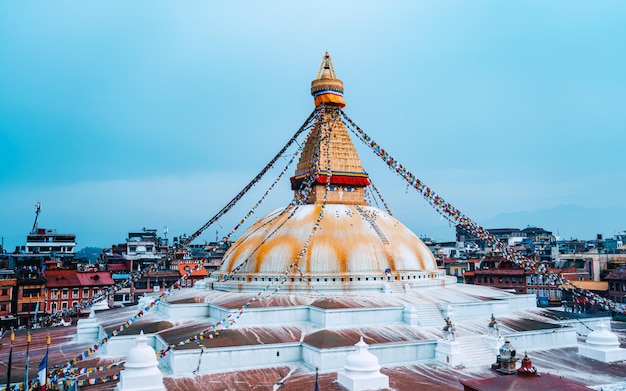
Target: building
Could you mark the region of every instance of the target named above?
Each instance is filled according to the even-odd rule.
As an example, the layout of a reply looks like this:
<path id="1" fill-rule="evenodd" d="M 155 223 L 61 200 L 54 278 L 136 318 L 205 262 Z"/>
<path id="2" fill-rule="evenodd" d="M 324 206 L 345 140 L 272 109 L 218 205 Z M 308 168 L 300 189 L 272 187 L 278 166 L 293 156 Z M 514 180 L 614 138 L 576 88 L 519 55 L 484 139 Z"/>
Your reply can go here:
<path id="1" fill-rule="evenodd" d="M 46 280 L 45 301 L 45 311 L 50 314 L 71 308 L 77 308 L 82 300 L 88 300 L 96 296 L 103 290 L 115 284 L 109 272 L 105 271 L 89 270 L 85 271 L 61 269 L 55 269 L 53 270 L 45 270 L 44 275 Z"/>
<path id="2" fill-rule="evenodd" d="M 617 303 L 626 303 L 626 265 L 620 265 L 606 276 L 605 278 L 608 283 L 608 297 L 612 300 Z"/>
<path id="3" fill-rule="evenodd" d="M 8 328 L 14 324 L 15 318 L 15 302 L 14 297 L 17 285 L 17 279 L 14 270 L 1 269 L 0 272 L 0 327 Z"/>
<path id="4" fill-rule="evenodd" d="M 529 290 L 529 285 L 534 286 L 538 284 L 538 280 L 533 280 L 531 276 L 527 276 L 526 272 L 516 265 L 500 256 L 490 256 L 483 259 L 480 264 L 480 268 L 476 269 L 473 274 L 473 278 L 474 284 L 494 287 L 517 293 L 536 293 Z"/>

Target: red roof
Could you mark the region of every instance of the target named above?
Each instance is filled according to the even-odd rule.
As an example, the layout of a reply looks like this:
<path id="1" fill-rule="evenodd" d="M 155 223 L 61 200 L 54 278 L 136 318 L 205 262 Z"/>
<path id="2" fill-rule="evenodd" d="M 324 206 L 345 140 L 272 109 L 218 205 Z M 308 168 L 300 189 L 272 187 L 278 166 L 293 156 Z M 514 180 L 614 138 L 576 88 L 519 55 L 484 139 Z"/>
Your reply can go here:
<path id="1" fill-rule="evenodd" d="M 476 275 L 484 275 L 484 274 L 497 276 L 500 275 L 524 275 L 525 271 L 521 269 L 477 269 L 475 272 Z"/>
<path id="2" fill-rule="evenodd" d="M 83 286 L 92 286 L 113 285 L 115 283 L 109 273 L 105 271 L 100 271 L 96 272 L 78 272 L 77 274 L 78 278 Z"/>
<path id="3" fill-rule="evenodd" d="M 77 287 L 98 286 L 113 285 L 114 283 L 109 273 L 104 271 L 92 272 L 80 272 L 76 270 L 65 270 L 58 269 L 54 270 L 48 270 L 44 271 L 44 276 L 46 279 L 46 286 L 49 288 L 70 288 Z"/>
<path id="4" fill-rule="evenodd" d="M 549 374 L 542 374 L 539 376 L 522 376 L 516 375 L 502 376 L 498 376 L 490 378 L 477 380 L 459 380 L 465 386 L 463 390 L 488 391 L 499 391 L 503 390 L 522 391 L 526 390 L 541 391 L 566 390 L 575 391 L 589 391 L 589 388 L 575 382 L 556 376 Z"/>
<path id="5" fill-rule="evenodd" d="M 195 267 L 196 269 L 191 273 L 191 277 L 204 277 L 208 276 L 208 274 L 207 270 L 197 263 L 191 262 L 183 262 L 178 264 L 178 268 L 179 272 L 181 275 L 185 275 L 187 272 L 187 268 L 191 269 Z"/>

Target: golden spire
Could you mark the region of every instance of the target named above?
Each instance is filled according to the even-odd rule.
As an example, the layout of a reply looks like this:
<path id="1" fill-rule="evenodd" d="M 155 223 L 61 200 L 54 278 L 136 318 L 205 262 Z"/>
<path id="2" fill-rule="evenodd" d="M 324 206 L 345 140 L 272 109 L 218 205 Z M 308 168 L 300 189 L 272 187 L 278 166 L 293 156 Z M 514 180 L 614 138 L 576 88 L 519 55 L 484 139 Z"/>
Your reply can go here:
<path id="1" fill-rule="evenodd" d="M 291 178 L 293 191 L 299 191 L 305 178 L 309 175 L 315 175 L 315 180 L 306 203 L 320 203 L 324 200 L 325 188 L 329 185 L 326 203 L 366 205 L 364 197 L 364 188 L 370 184 L 367 173 L 363 169 L 358 155 L 345 127 L 338 114 L 338 107 L 344 107 L 345 103 L 343 99 L 343 82 L 336 77 L 330 56 L 326 51 L 316 80 L 311 83 L 311 91 L 315 99 L 316 106 L 323 105 L 327 106 L 323 111 L 320 120 L 311 131 L 311 135 L 304 147 L 296 169 L 295 176 Z"/>

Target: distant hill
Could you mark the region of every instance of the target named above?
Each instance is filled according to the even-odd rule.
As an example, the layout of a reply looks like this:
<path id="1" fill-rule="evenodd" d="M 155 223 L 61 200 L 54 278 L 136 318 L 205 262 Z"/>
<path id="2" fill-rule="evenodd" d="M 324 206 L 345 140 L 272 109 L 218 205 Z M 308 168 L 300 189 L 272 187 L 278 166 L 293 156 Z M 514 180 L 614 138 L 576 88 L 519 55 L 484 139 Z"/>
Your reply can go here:
<path id="1" fill-rule="evenodd" d="M 602 234 L 606 238 L 610 238 L 617 232 L 626 230 L 626 208 L 615 207 L 597 208 L 590 208 L 569 204 L 547 209 L 541 209 L 530 212 L 518 212 L 498 214 L 495 218 L 477 222 L 485 228 L 525 228 L 529 226 L 534 226 L 544 228 L 565 239 L 574 238 L 584 240 L 595 239 L 597 234 Z"/>
<path id="2" fill-rule="evenodd" d="M 102 251 L 102 248 L 92 247 L 84 247 L 76 253 L 76 258 L 84 258 L 88 259 L 90 263 L 95 263 Z"/>

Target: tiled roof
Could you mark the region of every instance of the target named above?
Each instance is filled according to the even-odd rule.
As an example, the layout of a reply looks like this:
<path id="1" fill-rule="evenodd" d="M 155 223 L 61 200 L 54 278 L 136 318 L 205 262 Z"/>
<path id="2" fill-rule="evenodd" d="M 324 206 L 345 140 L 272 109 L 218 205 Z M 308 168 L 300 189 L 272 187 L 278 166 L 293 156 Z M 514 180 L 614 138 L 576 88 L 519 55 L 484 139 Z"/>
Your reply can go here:
<path id="1" fill-rule="evenodd" d="M 608 291 L 608 282 L 606 281 L 588 281 L 570 280 L 569 282 L 573 285 L 577 286 L 577 287 L 589 290 L 598 291 Z"/>
<path id="2" fill-rule="evenodd" d="M 187 268 L 191 269 L 192 268 L 197 267 L 197 263 L 179 263 L 178 266 L 179 273 L 184 276 L 187 272 Z M 204 277 L 208 276 L 208 272 L 205 268 L 201 267 L 202 268 L 196 268 L 191 274 L 192 277 Z"/>
<path id="3" fill-rule="evenodd" d="M 97 272 L 78 272 L 77 276 L 79 280 L 83 286 L 92 286 L 113 285 L 114 282 L 109 273 L 104 271 Z"/>
<path id="4" fill-rule="evenodd" d="M 114 283 L 109 273 L 104 271 L 94 272 L 80 272 L 76 270 L 48 270 L 43 273 L 46 279 L 46 286 L 49 288 L 69 288 L 76 287 L 99 286 L 113 285 Z"/>
<path id="5" fill-rule="evenodd" d="M 81 282 L 76 275 L 78 271 L 74 270 L 47 270 L 43 272 L 46 279 L 46 286 L 49 288 L 65 288 L 78 287 L 82 286 Z"/>
<path id="6" fill-rule="evenodd" d="M 589 389 L 583 385 L 566 379 L 561 376 L 557 376 L 545 373 L 538 376 L 521 376 L 517 375 L 507 376 L 495 376 L 487 379 L 471 380 L 459 380 L 465 386 L 465 390 L 489 391 L 512 390 L 525 390 L 542 391 L 561 390 L 582 391 L 584 390 L 589 391 Z"/>

